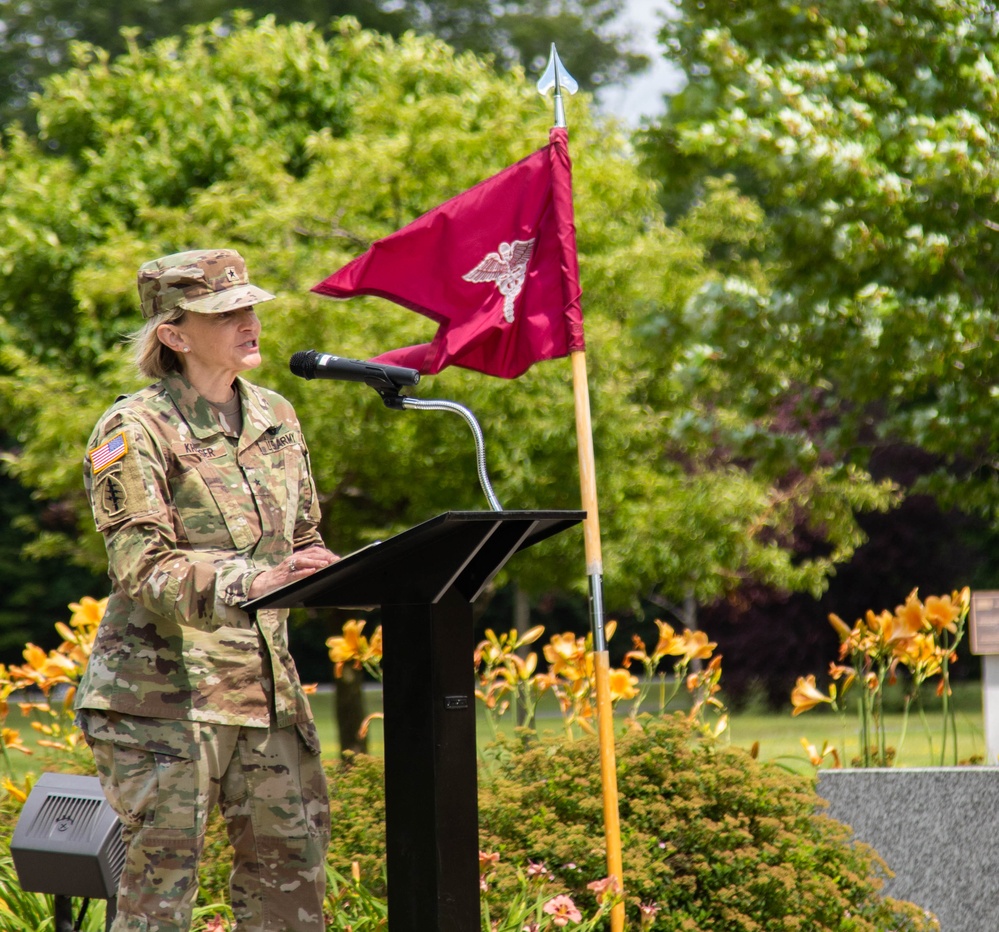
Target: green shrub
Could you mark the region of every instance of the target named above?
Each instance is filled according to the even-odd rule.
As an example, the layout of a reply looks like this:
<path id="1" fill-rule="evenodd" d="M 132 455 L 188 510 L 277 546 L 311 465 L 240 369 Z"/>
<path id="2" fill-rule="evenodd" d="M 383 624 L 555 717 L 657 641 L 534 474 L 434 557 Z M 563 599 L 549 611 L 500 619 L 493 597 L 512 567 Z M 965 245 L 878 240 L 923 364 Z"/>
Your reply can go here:
<path id="1" fill-rule="evenodd" d="M 680 715 L 670 719 L 647 719 L 636 725 L 617 741 L 618 783 L 628 916 L 637 917 L 641 903 L 659 907 L 652 929 L 703 932 L 710 930 L 837 930 L 841 932 L 935 929 L 937 923 L 911 904 L 893 901 L 878 894 L 888 869 L 871 848 L 851 840 L 849 828 L 818 813 L 822 804 L 812 780 L 751 758 L 748 753 L 693 738 L 687 721 Z M 599 759 L 595 738 L 561 744 L 522 737 L 520 746 L 501 746 L 493 772 L 483 776 L 480 794 L 480 847 L 502 855 L 497 870 L 498 894 L 515 886 L 517 868 L 527 859 L 543 863 L 583 909 L 595 904 L 585 885 L 606 872 Z"/>
<path id="2" fill-rule="evenodd" d="M 753 759 L 746 753 L 698 738 L 682 715 L 669 719 L 643 720 L 618 739 L 616 749 L 628 926 L 637 929 L 640 906 L 646 906 L 642 928 L 666 932 L 821 932 L 926 932 L 938 926 L 917 907 L 885 898 L 879 892 L 888 869 L 871 848 L 851 840 L 849 828 L 822 815 L 813 780 Z M 594 894 L 586 885 L 606 875 L 599 754 L 595 739 L 575 740 L 520 735 L 494 747 L 480 773 L 480 849 L 501 855 L 492 870 L 486 898 L 490 914 L 499 917 L 522 892 L 524 872 L 532 861 L 553 876 L 549 889 L 570 894 L 586 916 L 596 913 Z M 328 765 L 333 829 L 328 861 L 336 882 L 331 903 L 349 895 L 353 909 L 375 923 L 383 916 L 369 904 L 384 896 L 384 779 L 382 759 L 353 754 Z M 224 901 L 230 862 L 224 828 L 217 813 L 211 824 L 201 871 L 201 905 Z M 18 807 L 0 807 L 0 837 L 10 838 Z M 347 881 L 357 863 L 361 885 Z"/>
<path id="3" fill-rule="evenodd" d="M 328 861 L 335 870 L 345 875 L 351 875 L 352 866 L 356 861 L 363 882 L 370 890 L 384 896 L 385 827 L 384 762 L 382 758 L 348 753 L 343 760 L 326 766 L 330 793 L 332 833 Z"/>
<path id="4" fill-rule="evenodd" d="M 839 932 L 923 932 L 937 927 L 919 908 L 883 897 L 879 891 L 889 871 L 873 849 L 852 840 L 849 828 L 823 815 L 813 779 L 752 759 L 748 753 L 699 739 L 681 714 L 674 718 L 644 720 L 618 739 L 616 752 L 629 927 L 637 927 L 640 905 L 659 907 L 649 928 L 670 932 L 832 930 Z M 497 916 L 518 896 L 529 861 L 542 864 L 555 877 L 549 888 L 570 894 L 586 915 L 595 912 L 596 901 L 586 885 L 606 874 L 601 784 L 596 739 L 564 740 L 524 735 L 493 747 L 479 777 L 480 849 L 499 854 L 486 895 L 488 909 Z M 366 888 L 384 896 L 384 825 L 383 760 L 352 754 L 343 761 L 329 764 L 333 833 L 328 862 L 347 877 L 356 861 Z"/>

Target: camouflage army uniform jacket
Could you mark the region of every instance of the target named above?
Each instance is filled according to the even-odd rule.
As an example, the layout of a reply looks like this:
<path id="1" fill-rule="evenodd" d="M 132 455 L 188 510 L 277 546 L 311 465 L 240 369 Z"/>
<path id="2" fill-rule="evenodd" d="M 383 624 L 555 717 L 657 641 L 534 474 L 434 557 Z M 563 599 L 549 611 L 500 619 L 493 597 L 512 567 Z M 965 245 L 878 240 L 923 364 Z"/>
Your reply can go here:
<path id="1" fill-rule="evenodd" d="M 173 375 L 137 393 L 120 399 L 101 418 L 90 440 L 83 472 L 97 527 L 105 536 L 112 590 L 75 703 L 78 710 L 97 709 L 161 719 L 227 724 L 283 727 L 312 720 L 309 707 L 288 649 L 286 610 L 261 610 L 254 619 L 241 609 L 254 576 L 302 548 L 322 542 L 317 529 L 319 510 L 307 449 L 293 407 L 279 395 L 238 379 L 244 425 L 238 442 L 225 437 L 211 408 L 181 375 Z"/>

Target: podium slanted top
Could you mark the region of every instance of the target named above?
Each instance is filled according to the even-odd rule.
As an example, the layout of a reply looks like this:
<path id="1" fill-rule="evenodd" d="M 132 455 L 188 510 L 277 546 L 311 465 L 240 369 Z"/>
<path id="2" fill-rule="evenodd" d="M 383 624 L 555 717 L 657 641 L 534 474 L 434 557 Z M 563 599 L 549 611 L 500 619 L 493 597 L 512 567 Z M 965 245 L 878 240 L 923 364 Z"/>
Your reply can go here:
<path id="1" fill-rule="evenodd" d="M 367 546 L 301 580 L 243 604 L 246 611 L 274 608 L 309 607 L 367 608 L 387 604 L 434 604 L 450 589 L 457 589 L 468 602 L 473 602 L 513 555 L 583 521 L 586 512 L 566 510 L 528 510 L 520 511 L 448 511 L 385 540 Z"/>

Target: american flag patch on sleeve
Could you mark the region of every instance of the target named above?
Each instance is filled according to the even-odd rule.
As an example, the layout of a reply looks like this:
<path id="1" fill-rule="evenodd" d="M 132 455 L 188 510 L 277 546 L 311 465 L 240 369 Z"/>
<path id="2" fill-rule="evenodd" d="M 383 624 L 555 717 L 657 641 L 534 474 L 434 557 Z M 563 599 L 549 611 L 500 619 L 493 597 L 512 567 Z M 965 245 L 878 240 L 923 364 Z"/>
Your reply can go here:
<path id="1" fill-rule="evenodd" d="M 96 473 L 125 456 L 128 450 L 126 438 L 124 432 L 120 432 L 89 452 L 93 472 Z"/>

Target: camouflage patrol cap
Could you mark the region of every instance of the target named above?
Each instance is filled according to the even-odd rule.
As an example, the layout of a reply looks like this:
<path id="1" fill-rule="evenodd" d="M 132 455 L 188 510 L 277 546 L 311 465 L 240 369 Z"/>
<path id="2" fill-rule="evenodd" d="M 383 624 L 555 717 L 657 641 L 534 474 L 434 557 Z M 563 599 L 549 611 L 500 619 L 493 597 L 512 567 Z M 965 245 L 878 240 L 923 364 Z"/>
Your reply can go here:
<path id="1" fill-rule="evenodd" d="M 273 299 L 275 296 L 249 283 L 245 262 L 238 252 L 228 249 L 185 251 L 147 262 L 140 267 L 138 274 L 138 287 L 143 317 L 148 318 L 178 308 L 204 314 L 222 313 Z"/>

